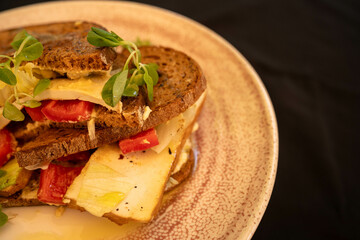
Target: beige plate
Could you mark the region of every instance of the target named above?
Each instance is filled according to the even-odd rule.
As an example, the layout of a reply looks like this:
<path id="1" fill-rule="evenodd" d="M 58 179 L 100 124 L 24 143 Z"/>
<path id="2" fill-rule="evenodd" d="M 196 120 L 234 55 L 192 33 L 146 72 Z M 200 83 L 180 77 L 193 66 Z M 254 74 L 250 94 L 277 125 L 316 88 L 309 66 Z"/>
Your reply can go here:
<path id="1" fill-rule="evenodd" d="M 28 6 L 0 13 L 1 29 L 17 27 L 24 25 L 73 20 L 85 20 L 97 22 L 114 31 L 125 39 L 134 40 L 138 35 L 143 39 L 150 39 L 152 43 L 172 47 L 185 52 L 199 62 L 208 80 L 208 96 L 202 113 L 199 120 L 200 128 L 195 135 L 199 148 L 199 162 L 196 170 L 191 179 L 184 184 L 176 197 L 160 210 L 160 216 L 151 223 L 146 225 L 130 224 L 120 227 L 104 219 L 98 219 L 87 214 L 69 210 L 60 218 L 54 217 L 54 208 L 46 207 L 7 209 L 9 216 L 17 216 L 0 230 L 0 239 L 119 239 L 126 234 L 138 239 L 163 239 L 169 237 L 173 239 L 192 239 L 196 236 L 200 239 L 249 239 L 255 231 L 266 209 L 273 187 L 277 168 L 278 146 L 277 126 L 274 111 L 268 95 L 260 79 L 253 69 L 240 53 L 223 39 L 213 32 L 198 23 L 168 11 L 145 5 L 126 2 L 82 2 L 55 2 Z"/>

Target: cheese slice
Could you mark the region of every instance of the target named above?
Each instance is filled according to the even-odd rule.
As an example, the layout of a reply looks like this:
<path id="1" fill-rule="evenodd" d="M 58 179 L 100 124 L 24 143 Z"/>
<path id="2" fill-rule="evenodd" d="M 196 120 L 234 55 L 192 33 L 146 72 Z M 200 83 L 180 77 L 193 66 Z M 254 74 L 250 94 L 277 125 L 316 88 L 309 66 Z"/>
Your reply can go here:
<path id="1" fill-rule="evenodd" d="M 116 215 L 126 218 L 131 218 L 141 222 L 146 222 L 150 221 L 161 197 L 176 155 L 176 149 L 181 143 L 183 132 L 183 125 L 179 130 L 179 136 L 169 144 L 172 149 L 170 154 L 168 147 L 159 153 L 149 149 L 145 151 L 136 152 L 123 155 L 117 144 L 102 146 L 92 156 L 84 169 L 69 188 L 65 196 L 65 199 L 75 200 L 78 206 L 82 207 L 94 215 L 99 216 L 111 212 Z M 119 194 L 125 197 L 122 199 L 118 198 L 118 204 L 112 205 L 112 209 L 105 207 L 111 205 L 94 199 L 89 197 L 94 195 L 109 196 L 118 196 L 115 194 Z M 108 170 L 112 174 L 105 174 L 91 170 L 94 166 L 102 166 Z M 96 181 L 96 177 L 92 179 L 92 184 L 86 181 L 89 171 L 99 176 L 100 181 Z M 182 114 L 170 121 L 184 122 Z M 110 187 L 103 187 L 106 183 Z M 98 193 L 101 188 L 101 194 Z M 121 183 L 116 186 L 116 183 Z M 84 195 L 84 188 L 86 192 Z"/>
<path id="2" fill-rule="evenodd" d="M 101 217 L 105 213 L 110 211 L 116 207 L 125 197 L 132 188 L 133 184 L 129 180 L 126 175 L 124 175 L 120 172 L 118 172 L 114 169 L 107 166 L 99 161 L 93 159 L 87 166 L 82 178 L 81 186 L 77 198 L 77 204 L 85 209 L 92 214 L 96 216 Z M 95 158 L 100 156 L 96 155 Z"/>
<path id="3" fill-rule="evenodd" d="M 102 98 L 101 93 L 105 84 L 111 76 L 109 72 L 105 72 L 104 74 L 101 74 L 82 77 L 78 79 L 72 79 L 62 78 L 52 79 L 49 87 L 33 99 L 39 101 L 51 99 L 54 100 L 72 100 L 77 99 L 94 103 L 105 107 L 113 111 L 121 113 L 122 109 L 122 105 L 121 101 L 114 107 L 107 105 Z M 24 102 L 33 98 L 25 97 L 20 93 L 24 93 L 32 95 L 33 90 L 39 80 L 36 76 L 33 75 L 34 68 L 34 64 L 28 63 L 20 68 L 20 70 L 17 75 L 18 83 L 16 87 L 20 97 L 20 101 Z M 13 94 L 13 88 L 3 83 L 0 86 L 0 109 L 1 113 L 6 100 Z M 10 122 L 1 115 L 0 118 L 0 130 Z"/>
<path id="4" fill-rule="evenodd" d="M 183 127 L 187 128 L 190 123 L 192 122 L 196 115 L 198 109 L 201 105 L 203 102 L 205 98 L 205 93 L 203 93 L 195 103 L 183 113 L 183 119 L 178 119 L 178 121 L 168 121 L 162 124 L 161 124 L 154 129 L 156 129 L 157 137 L 158 135 L 159 144 L 151 148 L 156 152 L 159 153 L 165 149 L 169 144 L 176 134 L 178 130 L 179 129 Z"/>
<path id="5" fill-rule="evenodd" d="M 83 208 L 97 216 L 101 216 L 106 213 L 110 213 L 115 216 L 126 219 L 131 219 L 140 222 L 147 222 L 151 221 L 160 202 L 167 182 L 175 161 L 176 156 L 182 152 L 176 152 L 184 137 L 186 128 L 193 120 L 199 107 L 204 99 L 203 95 L 200 100 L 185 112 L 165 123 L 160 126 L 163 130 L 174 134 L 170 139 L 166 137 L 159 137 L 159 142 L 165 141 L 168 143 L 158 153 L 151 149 L 144 151 L 136 152 L 123 155 L 117 144 L 107 145 L 98 148 L 93 154 L 81 173 L 74 181 L 67 191 L 64 202 L 75 201 L 77 205 Z M 98 174 L 99 181 L 96 181 L 97 177 L 91 177 L 91 182 L 87 181 L 89 171 L 93 174 Z M 99 166 L 108 170 L 104 171 L 96 170 Z M 107 187 L 103 185 L 107 183 L 113 186 Z M 108 175 L 103 172 L 112 172 Z M 115 182 L 120 183 L 117 187 Z M 100 201 L 96 198 L 101 197 Z M 111 197 L 115 198 L 112 202 Z"/>
<path id="6" fill-rule="evenodd" d="M 48 99 L 59 100 L 68 100 L 77 99 L 94 103 L 105 107 L 114 111 L 121 112 L 121 103 L 114 107 L 107 105 L 102 98 L 101 94 L 103 87 L 107 81 L 110 77 L 110 75 L 103 75 L 99 76 L 85 77 L 74 80 L 75 79 L 55 79 L 51 80 L 50 87 L 34 98 L 39 101 Z"/>

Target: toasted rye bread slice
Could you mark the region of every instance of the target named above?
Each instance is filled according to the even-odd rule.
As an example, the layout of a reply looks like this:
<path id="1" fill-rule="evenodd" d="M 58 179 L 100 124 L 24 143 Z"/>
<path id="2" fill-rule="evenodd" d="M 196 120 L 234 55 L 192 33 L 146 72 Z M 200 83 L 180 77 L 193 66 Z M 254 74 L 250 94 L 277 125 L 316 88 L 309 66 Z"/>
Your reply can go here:
<path id="1" fill-rule="evenodd" d="M 160 68 L 158 69 L 159 75 L 159 82 L 154 88 L 154 99 L 151 103 L 147 97 L 146 88 L 143 88 L 139 96 L 135 98 L 129 97 L 122 98 L 123 106 L 123 110 L 121 114 L 99 105 L 95 106 L 95 123 L 98 128 L 131 126 L 142 126 L 143 124 L 153 126 L 153 122 L 162 122 L 176 116 L 187 109 L 200 95 L 206 87 L 206 83 L 199 67 L 194 60 L 183 53 L 169 48 L 150 46 L 140 48 L 142 55 L 142 62 L 147 63 L 157 63 Z M 59 123 L 51 122 L 50 126 L 57 128 L 87 128 L 87 122 L 69 123 Z M 115 65 L 121 66 L 126 59 L 128 53 L 118 54 Z M 152 112 L 148 121 L 143 121 L 143 114 L 146 106 L 149 106 Z"/>
<path id="2" fill-rule="evenodd" d="M 195 164 L 195 159 L 194 152 L 191 150 L 188 156 L 189 156 L 188 160 L 181 166 L 180 170 L 172 174 L 170 177 L 173 180 L 169 180 L 170 184 L 167 184 L 165 190 L 165 192 L 167 192 L 171 191 L 181 184 L 182 183 L 190 176 Z"/>
<path id="3" fill-rule="evenodd" d="M 21 197 L 21 191 L 9 197 L 0 197 L 0 205 L 5 208 L 16 207 L 35 206 L 46 205 L 38 200 L 37 198 L 25 198 Z"/>
<path id="4" fill-rule="evenodd" d="M 2 31 L 0 33 L 0 53 L 9 55 L 14 52 L 10 44 L 17 33 L 24 29 L 30 34 L 39 40 L 43 44 L 44 48 L 42 56 L 34 61 L 33 62 L 38 68 L 57 72 L 62 74 L 67 73 L 69 78 L 76 78 L 80 75 L 87 75 L 88 73 L 106 71 L 110 70 L 116 55 L 115 51 L 111 48 L 106 47 L 102 48 L 98 48 L 88 43 L 86 38 L 88 33 L 92 27 L 104 28 L 96 24 L 88 22 L 82 22 L 64 22 L 41 25 L 30 26 L 22 28 L 13 29 Z"/>
<path id="5" fill-rule="evenodd" d="M 174 117 L 183 112 L 194 103 L 199 98 L 206 88 L 206 80 L 198 64 L 184 53 L 168 48 L 151 46 L 141 48 L 143 62 L 147 63 L 154 62 L 159 65 L 160 78 L 158 83 L 154 88 L 154 99 L 151 103 L 147 97 L 147 93 L 144 92 L 137 97 L 138 100 L 125 100 L 124 103 L 124 108 L 128 112 L 136 112 L 136 109 L 143 109 L 148 105 L 152 111 L 148 118 L 141 124 L 135 125 L 127 121 L 117 113 L 106 111 L 98 116 L 99 121 L 103 121 L 104 125 L 111 124 L 106 128 L 96 129 L 96 141 L 91 141 L 86 129 L 50 129 L 43 132 L 33 140 L 24 144 L 15 154 L 20 166 L 24 167 L 34 165 L 40 166 L 48 163 L 53 160 L 66 155 L 95 148 L 102 145 L 112 143 L 118 140 L 127 138 L 140 132 L 156 126 Z M 125 101 L 131 101 L 130 105 Z"/>

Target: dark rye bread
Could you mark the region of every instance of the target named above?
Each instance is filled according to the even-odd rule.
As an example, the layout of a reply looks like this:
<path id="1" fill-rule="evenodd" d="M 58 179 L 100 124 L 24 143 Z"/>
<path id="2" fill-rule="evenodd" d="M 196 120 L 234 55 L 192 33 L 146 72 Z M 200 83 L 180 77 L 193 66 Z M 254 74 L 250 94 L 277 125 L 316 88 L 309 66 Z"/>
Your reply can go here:
<path id="1" fill-rule="evenodd" d="M 41 69 L 51 70 L 61 73 L 66 73 L 70 76 L 83 72 L 97 72 L 110 70 L 116 55 L 115 51 L 111 48 L 106 47 L 102 48 L 97 48 L 88 43 L 86 39 L 88 33 L 92 27 L 104 28 L 94 23 L 84 22 L 78 21 L 80 22 L 65 22 L 31 26 L 7 30 L 0 32 L 0 54 L 4 54 L 11 55 L 14 51 L 10 44 L 17 33 L 24 29 L 36 38 L 43 44 L 44 48 L 42 56 L 34 61 L 32 62 Z"/>
<path id="2" fill-rule="evenodd" d="M 17 207 L 34 206 L 46 205 L 46 204 L 41 202 L 36 198 L 22 198 L 21 195 L 21 191 L 9 197 L 0 197 L 0 205 L 5 208 L 13 207 Z"/>
<path id="3" fill-rule="evenodd" d="M 154 88 L 154 99 L 152 102 L 148 99 L 145 87 L 138 98 L 126 97 L 122 99 L 123 105 L 123 111 L 121 115 L 104 107 L 99 105 L 95 107 L 96 116 L 95 119 L 96 127 L 106 128 L 107 127 L 122 127 L 125 125 L 141 125 L 145 124 L 145 129 L 150 128 L 173 117 L 186 110 L 189 106 L 193 104 L 207 86 L 199 66 L 196 62 L 185 54 L 176 50 L 162 47 L 149 46 L 147 47 L 141 47 L 142 63 L 157 63 L 159 66 L 159 82 Z M 71 123 L 51 123 L 51 127 L 64 128 L 87 128 L 87 122 L 80 122 L 75 124 Z M 149 106 L 152 111 L 147 121 L 142 121 L 142 114 L 146 106 Z M 115 65 L 123 65 L 117 61 L 126 61 L 126 53 L 120 54 L 116 60 Z"/>
<path id="4" fill-rule="evenodd" d="M 168 48 L 151 46 L 151 47 L 141 47 L 142 61 L 146 63 L 154 62 L 158 64 L 160 76 L 158 84 L 154 88 L 154 99 L 151 103 L 147 98 L 147 93 L 145 92 L 139 97 L 144 101 L 142 106 L 137 105 L 127 106 L 124 100 L 124 108 L 130 108 L 126 111 L 131 111 L 131 108 L 144 108 L 148 105 L 152 111 L 148 118 L 141 124 L 134 126 L 126 121 L 117 113 L 107 111 L 97 117 L 102 121 L 110 123 L 109 127 L 97 129 L 95 142 L 90 140 L 87 129 L 68 129 L 64 128 L 58 129 L 50 129 L 43 132 L 31 141 L 25 143 L 15 154 L 20 166 L 24 167 L 37 164 L 41 165 L 63 156 L 95 148 L 102 145 L 112 143 L 127 138 L 140 132 L 156 126 L 167 121 L 183 112 L 189 107 L 195 103 L 196 101 L 206 89 L 206 81 L 202 72 L 198 64 L 184 53 Z M 113 123 L 116 123 L 116 127 L 111 127 Z"/>
<path id="5" fill-rule="evenodd" d="M 141 129 L 144 130 L 151 128 L 176 116 L 183 112 L 189 107 L 194 104 L 206 88 L 206 83 L 205 78 L 198 64 L 192 58 L 181 52 L 170 48 L 155 46 L 140 47 L 143 63 L 156 63 L 159 67 L 158 71 L 159 75 L 159 80 L 156 86 L 154 86 L 154 98 L 151 102 L 147 96 L 146 88 L 143 89 L 141 101 L 144 104 L 138 109 L 134 109 L 129 103 L 134 98 L 125 98 L 123 104 L 123 115 L 122 117 L 117 113 L 102 107 L 97 110 L 96 122 L 102 127 L 117 127 L 125 124 L 128 125 L 129 120 L 133 119 L 137 125 L 143 125 Z M 143 122 L 140 120 L 136 121 L 135 117 L 131 118 L 131 114 L 137 117 L 142 117 L 136 114 L 139 110 L 141 113 L 146 106 L 149 106 L 152 111 L 147 120 Z M 126 122 L 124 123 L 124 118 Z"/>

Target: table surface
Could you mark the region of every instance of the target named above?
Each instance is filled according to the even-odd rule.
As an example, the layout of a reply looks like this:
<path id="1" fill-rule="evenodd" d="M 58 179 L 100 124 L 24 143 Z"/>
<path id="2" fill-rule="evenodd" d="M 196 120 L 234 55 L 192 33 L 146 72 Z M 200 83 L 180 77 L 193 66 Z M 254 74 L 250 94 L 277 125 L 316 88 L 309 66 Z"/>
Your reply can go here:
<path id="1" fill-rule="evenodd" d="M 360 235 L 356 228 L 360 218 L 360 191 L 358 170 L 360 166 L 359 128 L 360 116 L 360 83 L 358 75 L 358 66 L 360 54 L 360 2 L 349 0 L 319 0 L 315 1 L 257 0 L 218 1 L 208 0 L 193 1 L 189 0 L 175 1 L 158 0 L 156 1 L 137 1 L 168 9 L 194 19 L 213 30 L 230 42 L 248 59 L 260 76 L 266 87 L 273 102 L 279 127 L 280 151 L 277 178 L 269 205 L 253 239 L 359 239 Z M 41 1 L 20 1 L 7 1 L 1 4 L 0 11 Z"/>

